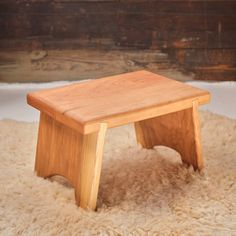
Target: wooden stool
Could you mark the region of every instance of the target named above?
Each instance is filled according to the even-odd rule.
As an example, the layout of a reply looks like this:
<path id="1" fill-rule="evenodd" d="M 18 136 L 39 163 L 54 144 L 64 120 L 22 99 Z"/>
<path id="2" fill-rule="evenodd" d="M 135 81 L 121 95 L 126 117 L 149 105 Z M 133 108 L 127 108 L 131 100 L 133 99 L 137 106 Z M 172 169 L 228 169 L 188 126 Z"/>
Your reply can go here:
<path id="1" fill-rule="evenodd" d="M 107 128 L 118 126 L 134 122 L 137 140 L 144 148 L 151 148 L 156 145 L 165 145 L 178 151 L 181 155 L 182 161 L 192 166 L 196 169 L 201 169 L 203 164 L 199 128 L 198 105 L 206 103 L 210 100 L 210 94 L 206 91 L 191 86 L 147 71 L 139 71 L 66 86 L 29 93 L 27 97 L 28 103 L 41 111 L 36 155 L 35 170 L 38 176 L 47 177 L 58 175 L 66 177 L 74 186 L 76 201 L 79 206 L 86 209 L 96 209 L 96 204 L 101 170 L 104 141 Z"/>

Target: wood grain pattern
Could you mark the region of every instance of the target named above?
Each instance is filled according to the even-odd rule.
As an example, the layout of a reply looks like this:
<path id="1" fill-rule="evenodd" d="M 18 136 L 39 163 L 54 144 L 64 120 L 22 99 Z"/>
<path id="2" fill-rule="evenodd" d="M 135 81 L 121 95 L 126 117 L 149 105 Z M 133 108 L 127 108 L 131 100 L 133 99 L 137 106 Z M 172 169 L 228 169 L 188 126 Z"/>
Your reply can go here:
<path id="1" fill-rule="evenodd" d="M 78 205 L 85 209 L 95 210 L 96 206 L 98 192 L 100 177 L 102 163 L 103 149 L 106 131 L 107 129 L 107 124 L 104 123 L 100 124 L 100 129 L 98 133 L 94 133 L 88 134 L 83 136 L 83 147 L 82 152 L 80 158 L 80 167 L 77 171 L 79 172 L 79 180 L 76 187 L 76 201 Z"/>
<path id="2" fill-rule="evenodd" d="M 137 140 L 143 147 L 149 149 L 155 146 L 160 145 L 166 146 L 174 149 L 180 153 L 183 162 L 193 166 L 195 170 L 203 168 L 203 163 L 201 143 L 200 134 L 200 129 L 198 113 L 198 100 L 193 101 L 192 107 L 181 111 L 175 112 L 149 119 L 137 122 L 135 122 L 135 128 Z"/>
<path id="3" fill-rule="evenodd" d="M 28 94 L 27 99 L 29 104 L 42 111 L 47 113 L 56 119 L 85 134 L 99 130 L 99 123 L 107 123 L 108 127 L 112 127 L 149 118 L 166 113 L 166 111 L 175 111 L 190 107 L 193 100 L 198 99 L 199 103 L 203 104 L 209 101 L 210 97 L 208 92 L 177 81 L 166 78 L 147 71 L 139 71 L 105 78 L 94 81 L 66 86 L 60 88 L 44 90 Z"/>
<path id="4" fill-rule="evenodd" d="M 55 49 L 63 49 L 96 48 L 110 50 L 119 49 L 157 49 L 163 52 L 169 51 L 171 55 L 175 55 L 179 54 L 179 50 L 184 51 L 186 58 L 184 64 L 181 57 L 170 57 L 173 66 L 176 63 L 181 71 L 183 69 L 197 74 L 195 79 L 206 80 L 236 80 L 235 67 L 236 67 L 234 57 L 229 57 L 229 63 L 225 63 L 224 57 L 229 55 L 224 49 L 232 50 L 235 55 L 236 45 L 236 18 L 235 14 L 236 10 L 236 2 L 233 0 L 198 0 L 194 1 L 184 0 L 173 1 L 169 0 L 163 1 L 146 1 L 148 0 L 136 1 L 131 0 L 123 1 L 117 1 L 113 0 L 105 1 L 96 0 L 90 1 L 67 0 L 63 1 L 36 0 L 31 1 L 0 0 L 0 47 L 2 50 L 6 49 L 33 50 L 42 49 L 46 50 Z M 203 50 L 206 55 L 209 51 L 218 50 L 223 52 L 224 56 L 216 55 L 215 58 L 220 61 L 219 64 L 226 64 L 227 67 L 235 69 L 230 72 L 221 70 L 218 77 L 218 71 L 211 70 L 207 71 L 198 69 L 198 64 L 203 67 L 213 65 L 204 59 L 204 53 L 202 59 L 198 60 L 197 52 Z M 189 53 L 190 49 L 194 50 L 196 54 Z M 192 64 L 192 57 L 195 61 Z"/>
<path id="5" fill-rule="evenodd" d="M 221 33 L 228 33 L 235 34 L 235 12 L 236 6 L 235 1 L 192 1 L 184 0 L 176 2 L 172 1 L 159 2 L 155 1 L 97 1 L 55 1 L 57 2 L 36 0 L 32 2 L 19 2 L 2 0 L 0 3 L 0 21 L 2 28 L 2 33 L 1 38 L 18 38 L 36 40 L 44 42 L 57 39 L 87 39 L 87 44 L 92 39 L 98 39 L 102 42 L 105 39 L 110 39 L 113 44 L 126 46 L 128 44 L 137 47 L 148 48 L 152 45 L 153 41 L 161 48 L 165 48 L 174 31 L 181 34 L 176 40 L 183 38 L 184 32 L 190 32 L 189 36 L 192 37 L 191 32 L 202 32 L 205 37 L 209 32 L 214 34 L 218 39 L 219 24 L 221 24 Z M 204 37 L 199 37 L 201 38 L 190 41 L 193 49 L 199 40 L 210 48 L 215 46 L 207 42 Z M 151 34 L 157 31 L 156 38 Z M 173 47 L 173 39 L 172 44 L 168 44 L 168 47 Z M 134 37 L 135 34 L 139 33 L 139 37 Z"/>
<path id="6" fill-rule="evenodd" d="M 77 171 L 79 158 L 82 147 L 82 135 L 74 130 L 54 120 L 53 118 L 42 112 L 41 111 L 40 118 L 40 122 L 39 127 L 37 148 L 36 155 L 35 170 L 38 176 L 45 177 L 50 177 L 54 175 L 61 175 L 65 177 L 70 181 L 73 186 L 75 186 L 77 182 Z"/>
<path id="7" fill-rule="evenodd" d="M 46 178 L 55 175 L 61 175 L 68 179 L 75 189 L 76 202 L 81 208 L 95 210 L 96 205 L 99 183 L 102 161 L 103 148 L 107 124 L 101 124 L 101 130 L 97 133 L 92 133 L 84 136 L 75 130 L 68 127 L 56 121 L 45 113 L 41 112 L 36 155 L 35 170 L 38 176 Z"/>
<path id="8" fill-rule="evenodd" d="M 47 177 L 59 174 L 65 177 L 71 182 L 75 189 L 76 203 L 83 208 L 92 210 L 96 209 L 96 205 L 101 171 L 104 142 L 107 128 L 135 122 L 137 140 L 144 148 L 152 148 L 156 145 L 165 145 L 173 148 L 180 153 L 183 161 L 189 165 L 193 165 L 194 169 L 203 169 L 200 135 L 200 128 L 198 114 L 198 105 L 209 101 L 210 97 L 209 92 L 145 71 L 139 71 L 116 76 L 108 77 L 98 80 L 30 93 L 27 102 L 41 111 L 35 166 L 35 170 L 38 176 Z"/>

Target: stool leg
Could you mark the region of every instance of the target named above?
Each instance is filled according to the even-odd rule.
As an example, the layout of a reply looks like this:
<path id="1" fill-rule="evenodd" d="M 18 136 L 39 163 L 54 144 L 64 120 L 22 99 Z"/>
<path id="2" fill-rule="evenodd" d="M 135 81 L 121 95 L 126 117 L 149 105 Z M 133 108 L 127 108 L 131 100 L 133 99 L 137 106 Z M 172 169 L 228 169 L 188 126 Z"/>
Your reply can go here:
<path id="1" fill-rule="evenodd" d="M 53 118 L 42 112 L 41 111 L 40 118 L 38 137 L 35 166 L 35 170 L 38 176 L 46 178 L 55 175 L 59 175 L 63 176 L 69 180 L 74 187 L 76 183 L 77 175 L 76 165 L 78 161 L 82 147 L 82 140 L 83 136 L 81 134 L 74 130 L 53 119 Z"/>
<path id="2" fill-rule="evenodd" d="M 100 177 L 102 162 L 103 149 L 106 131 L 107 129 L 107 124 L 103 123 L 100 124 L 100 128 L 99 132 L 90 134 L 84 135 L 82 145 L 82 150 L 79 162 L 79 177 L 77 182 L 75 196 L 76 194 L 76 201 L 79 206 L 85 209 L 95 210 L 96 206 L 98 191 L 99 187 Z"/>
<path id="3" fill-rule="evenodd" d="M 135 128 L 137 140 L 144 148 L 152 148 L 157 145 L 167 146 L 174 149 L 180 153 L 183 162 L 193 166 L 195 170 L 198 169 L 202 169 L 203 167 L 202 151 L 200 137 L 200 129 L 198 113 L 198 101 L 194 101 L 191 108 L 176 112 L 145 120 L 141 121 L 135 123 Z"/>
<path id="4" fill-rule="evenodd" d="M 59 122 L 41 111 L 38 137 L 35 166 L 35 170 L 38 176 L 46 178 L 55 175 L 59 175 L 63 176 L 69 180 L 75 189 L 76 202 L 82 208 L 94 210 L 96 207 L 97 196 L 98 192 L 102 160 L 103 149 L 107 124 L 101 123 L 99 132 L 83 135 Z"/>

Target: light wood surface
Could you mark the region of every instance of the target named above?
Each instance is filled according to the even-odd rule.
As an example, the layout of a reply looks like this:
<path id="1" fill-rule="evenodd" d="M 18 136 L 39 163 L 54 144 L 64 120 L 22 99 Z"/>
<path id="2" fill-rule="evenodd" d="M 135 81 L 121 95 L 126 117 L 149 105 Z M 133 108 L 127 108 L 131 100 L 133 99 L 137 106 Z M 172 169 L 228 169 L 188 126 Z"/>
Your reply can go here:
<path id="1" fill-rule="evenodd" d="M 143 147 L 149 149 L 155 146 L 160 145 L 166 146 L 174 149 L 180 153 L 183 162 L 193 166 L 195 170 L 203 168 L 203 164 L 202 151 L 200 137 L 200 129 L 198 113 L 198 102 L 197 100 L 193 102 L 192 107 L 181 111 L 171 113 L 153 118 L 137 122 L 135 122 L 135 128 L 137 140 Z"/>
<path id="2" fill-rule="evenodd" d="M 166 78 L 147 71 L 137 71 L 120 75 L 108 77 L 83 83 L 74 84 L 58 88 L 43 90 L 28 94 L 28 103 L 38 109 L 48 114 L 57 120 L 75 129 L 84 134 L 99 131 L 99 123 L 107 123 L 109 128 L 149 118 L 166 113 L 167 111 L 171 112 L 191 107 L 193 100 L 197 99 L 200 104 L 208 103 L 210 96 L 208 92 L 177 81 Z"/>
<path id="3" fill-rule="evenodd" d="M 61 175 L 68 179 L 75 188 L 76 201 L 78 205 L 86 209 L 90 209 L 95 210 L 96 205 L 102 161 L 103 147 L 107 125 L 102 123 L 99 132 L 83 135 L 76 131 L 56 121 L 45 113 L 41 112 L 40 119 L 36 156 L 35 169 L 37 175 L 45 178 L 55 175 Z"/>
<path id="4" fill-rule="evenodd" d="M 83 136 L 82 151 L 79 160 L 80 165 L 77 170 L 79 173 L 79 177 L 76 187 L 75 185 L 76 200 L 77 204 L 82 208 L 92 210 L 96 209 L 96 205 L 99 186 L 101 169 L 102 165 L 102 161 L 103 151 L 105 136 L 107 128 L 107 124 L 103 123 L 100 125 L 100 129 L 98 133 L 94 133 L 88 134 Z"/>
<path id="5" fill-rule="evenodd" d="M 59 174 L 65 177 L 70 181 L 73 186 L 75 187 L 77 175 L 76 177 L 78 159 L 82 148 L 82 135 L 78 132 L 56 121 L 45 113 L 41 112 L 40 117 L 38 136 L 35 167 L 38 176 L 44 177 L 48 177 Z"/>
<path id="6" fill-rule="evenodd" d="M 95 210 L 99 186 L 104 142 L 107 128 L 135 122 L 137 140 L 145 148 L 152 148 L 156 145 L 162 145 L 170 147 L 179 152 L 183 161 L 189 165 L 193 165 L 194 169 L 203 169 L 203 164 L 200 137 L 200 128 L 198 114 L 198 105 L 209 101 L 210 97 L 209 92 L 145 71 L 138 71 L 117 76 L 109 77 L 94 81 L 35 92 L 28 95 L 28 103 L 41 111 L 35 167 L 37 174 L 42 177 L 48 177 L 59 174 L 65 177 L 71 182 L 75 189 L 76 203 L 84 209 Z"/>

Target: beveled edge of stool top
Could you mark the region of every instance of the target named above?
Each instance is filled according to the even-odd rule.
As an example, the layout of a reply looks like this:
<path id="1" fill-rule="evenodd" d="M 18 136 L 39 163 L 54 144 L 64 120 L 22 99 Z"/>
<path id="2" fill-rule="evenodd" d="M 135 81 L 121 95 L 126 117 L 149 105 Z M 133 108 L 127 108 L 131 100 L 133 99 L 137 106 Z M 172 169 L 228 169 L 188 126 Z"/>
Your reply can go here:
<path id="1" fill-rule="evenodd" d="M 143 70 L 103 78 L 64 86 L 56 88 L 46 89 L 27 94 L 27 103 L 41 111 L 46 113 L 58 121 L 63 123 L 68 126 L 77 130 L 82 134 L 86 134 L 98 131 L 101 123 L 107 123 L 109 128 L 150 118 L 189 108 L 192 107 L 193 101 L 197 100 L 199 104 L 204 104 L 209 102 L 210 98 L 210 94 L 208 91 L 191 86 L 187 84 L 159 75 Z"/>

